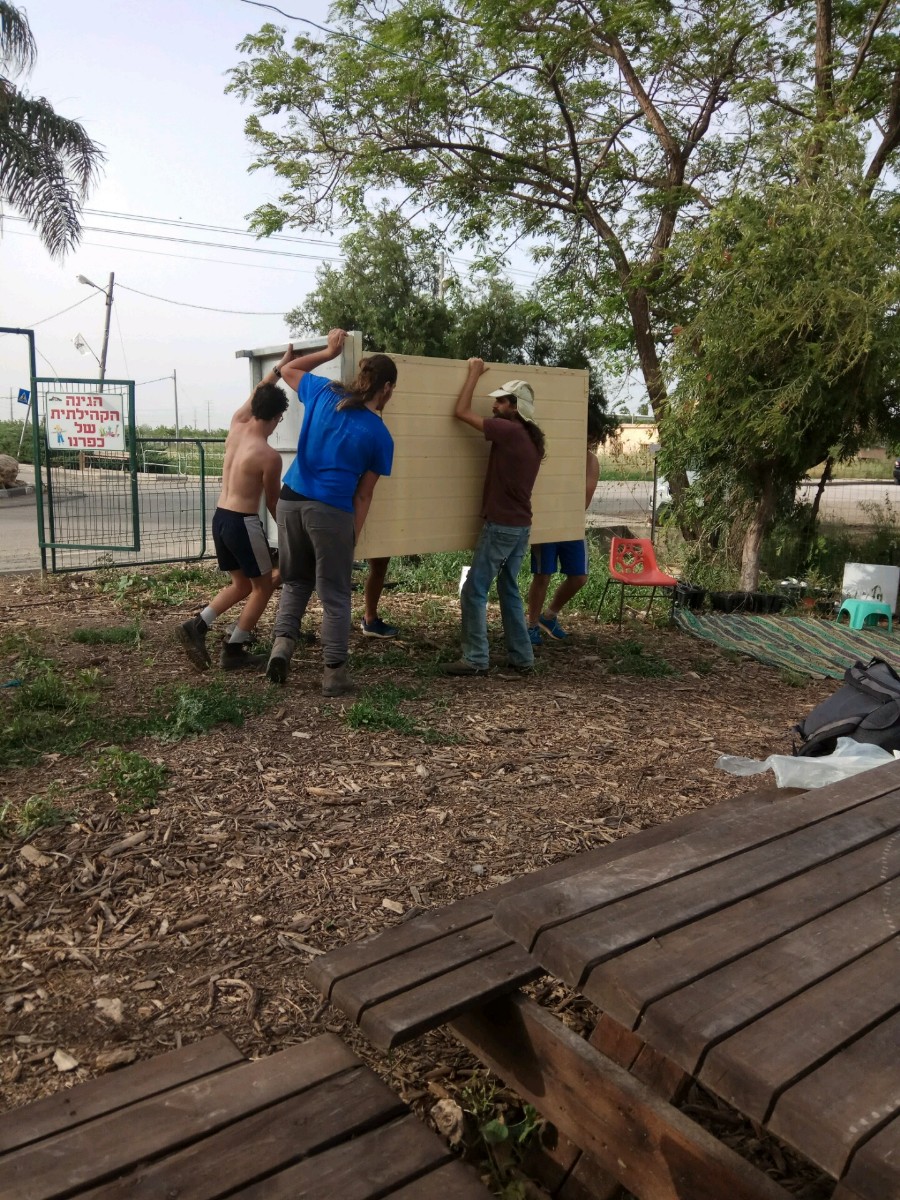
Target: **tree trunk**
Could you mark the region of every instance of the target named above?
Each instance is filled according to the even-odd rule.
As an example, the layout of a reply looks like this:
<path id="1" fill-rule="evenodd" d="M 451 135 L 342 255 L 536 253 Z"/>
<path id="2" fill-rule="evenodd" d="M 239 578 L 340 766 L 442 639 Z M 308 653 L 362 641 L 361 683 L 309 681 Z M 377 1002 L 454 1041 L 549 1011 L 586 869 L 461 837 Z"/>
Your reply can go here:
<path id="1" fill-rule="evenodd" d="M 775 492 L 773 483 L 769 480 L 764 484 L 755 509 L 745 533 L 743 542 L 740 581 L 740 590 L 753 591 L 758 587 L 760 571 L 760 556 L 763 539 L 770 525 L 775 503 Z"/>

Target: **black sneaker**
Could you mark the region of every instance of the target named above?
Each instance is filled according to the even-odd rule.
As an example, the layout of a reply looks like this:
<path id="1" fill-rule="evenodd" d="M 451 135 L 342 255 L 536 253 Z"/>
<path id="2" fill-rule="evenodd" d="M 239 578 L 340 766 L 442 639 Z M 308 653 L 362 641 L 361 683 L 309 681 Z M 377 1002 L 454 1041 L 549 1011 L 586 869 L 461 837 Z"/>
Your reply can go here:
<path id="1" fill-rule="evenodd" d="M 268 658 L 264 655 L 257 655 L 250 653 L 249 643 L 234 643 L 228 642 L 223 645 L 219 661 L 220 667 L 224 670 L 261 669 L 266 663 Z"/>
<path id="2" fill-rule="evenodd" d="M 205 640 L 210 629 L 199 614 L 193 618 L 181 624 L 176 631 L 177 636 L 193 666 L 200 671 L 208 670 L 211 661 Z"/>

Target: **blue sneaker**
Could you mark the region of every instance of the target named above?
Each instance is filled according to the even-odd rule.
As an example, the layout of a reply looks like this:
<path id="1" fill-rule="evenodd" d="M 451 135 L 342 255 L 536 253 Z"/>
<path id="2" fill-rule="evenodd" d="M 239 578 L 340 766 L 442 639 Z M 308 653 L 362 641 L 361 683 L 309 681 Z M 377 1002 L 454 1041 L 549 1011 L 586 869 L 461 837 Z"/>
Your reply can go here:
<path id="1" fill-rule="evenodd" d="M 569 640 L 570 636 L 561 626 L 556 616 L 552 617 L 542 614 L 539 620 L 539 629 L 548 635 L 554 640 L 563 641 Z"/>
<path id="2" fill-rule="evenodd" d="M 380 618 L 376 618 L 373 622 L 368 622 L 363 619 L 360 626 L 362 632 L 365 636 L 383 639 L 389 639 L 396 638 L 399 633 L 399 628 L 388 624 Z"/>
<path id="3" fill-rule="evenodd" d="M 540 646 L 543 644 L 541 634 L 540 627 L 537 625 L 528 627 L 528 631 L 529 639 L 532 646 Z"/>

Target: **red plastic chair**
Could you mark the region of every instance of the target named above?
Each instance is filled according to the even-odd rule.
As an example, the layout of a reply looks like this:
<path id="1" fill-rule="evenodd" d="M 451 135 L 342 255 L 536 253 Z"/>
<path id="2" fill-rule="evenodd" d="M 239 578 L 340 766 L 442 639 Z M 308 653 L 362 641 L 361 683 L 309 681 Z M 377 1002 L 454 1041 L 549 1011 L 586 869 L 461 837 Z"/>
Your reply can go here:
<path id="1" fill-rule="evenodd" d="M 649 615 L 657 589 L 670 589 L 672 598 L 670 621 L 674 613 L 675 591 L 678 580 L 659 569 L 651 541 L 647 539 L 614 537 L 611 542 L 609 564 L 610 577 L 605 585 L 597 613 L 601 611 L 608 587 L 617 582 L 620 586 L 620 598 L 618 624 L 621 630 L 623 617 L 625 587 L 652 588 L 646 615 Z"/>

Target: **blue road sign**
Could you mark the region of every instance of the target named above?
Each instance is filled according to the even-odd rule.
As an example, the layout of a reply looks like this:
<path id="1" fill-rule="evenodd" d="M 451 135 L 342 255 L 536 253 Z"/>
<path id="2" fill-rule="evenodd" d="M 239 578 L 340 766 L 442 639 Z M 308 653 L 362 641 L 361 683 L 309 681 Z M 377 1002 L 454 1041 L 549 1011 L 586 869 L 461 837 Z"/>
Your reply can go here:
<path id="1" fill-rule="evenodd" d="M 30 402 L 30 391 L 21 387 L 18 391 L 18 403 L 26 405 Z"/>

